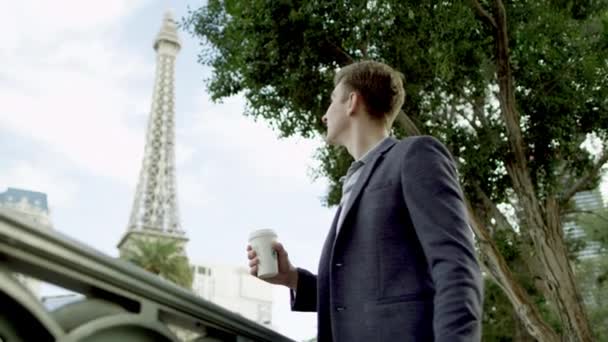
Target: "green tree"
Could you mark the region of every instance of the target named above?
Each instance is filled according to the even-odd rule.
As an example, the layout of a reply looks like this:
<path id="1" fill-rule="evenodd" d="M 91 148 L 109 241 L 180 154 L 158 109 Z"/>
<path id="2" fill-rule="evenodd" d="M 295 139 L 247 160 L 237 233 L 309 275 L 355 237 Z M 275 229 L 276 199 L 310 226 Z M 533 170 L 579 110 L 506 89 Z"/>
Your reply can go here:
<path id="1" fill-rule="evenodd" d="M 148 271 L 185 288 L 191 289 L 193 278 L 193 273 L 188 262 L 187 258 L 182 252 L 179 242 L 175 240 L 153 239 L 135 239 L 130 247 L 122 257 L 124 259 Z"/>
<path id="2" fill-rule="evenodd" d="M 588 233 L 583 236 L 571 236 L 566 228 L 565 234 L 569 258 L 575 267 L 575 276 L 585 303 L 594 335 L 597 340 L 601 341 L 605 340 L 606 330 L 604 321 L 607 316 L 602 304 L 608 294 L 603 286 L 603 275 L 608 268 L 605 251 L 600 250 L 600 257 L 589 259 L 580 259 L 579 254 L 585 247 L 598 240 L 598 235 L 591 236 L 591 231 L 607 231 L 608 221 L 603 222 L 602 214 L 604 210 L 596 212 L 581 212 L 568 214 L 563 217 L 564 222 L 573 222 L 577 225 L 571 228 L 581 227 Z M 527 334 L 512 305 L 502 291 L 494 282 L 486 280 L 484 295 L 483 341 L 535 341 L 532 337 Z M 548 322 L 554 328 L 559 329 L 559 324 L 555 315 L 550 312 L 546 299 L 532 285 L 534 280 L 530 278 L 530 273 L 525 271 L 526 260 L 518 247 L 522 242 L 517 240 L 518 236 L 504 236 L 505 231 L 501 231 L 493 236 L 501 253 L 516 276 L 518 281 L 522 284 L 541 311 Z"/>
<path id="3" fill-rule="evenodd" d="M 517 317 L 515 317 L 513 307 L 500 288 L 492 281 L 486 280 L 484 288 L 484 303 L 482 341 L 509 342 L 511 341 L 522 340 L 515 337 L 515 329 L 518 325 Z"/>
<path id="4" fill-rule="evenodd" d="M 264 119 L 283 136 L 296 134 L 309 137 L 324 133 L 320 118 L 326 108 L 336 68 L 361 59 L 381 59 L 405 74 L 407 98 L 394 133 L 398 136 L 428 134 L 436 136 L 448 146 L 457 161 L 471 219 L 486 270 L 516 309 L 517 314 L 531 335 L 541 341 L 590 341 L 592 336 L 568 256 L 568 248 L 563 238 L 561 219 L 574 194 L 597 186 L 601 168 L 608 159 L 608 29 L 608 1 L 527 0 L 506 3 L 501 0 L 471 1 L 341 1 L 297 0 L 263 1 L 210 0 L 206 6 L 191 11 L 182 24 L 202 40 L 201 62 L 212 68 L 213 73 L 207 84 L 213 100 L 243 93 L 247 101 L 246 115 Z M 340 178 L 350 163 L 350 158 L 342 148 L 325 147 L 317 153 L 321 164 L 316 176 L 328 178 L 331 185 L 326 202 L 330 206 L 339 202 Z M 503 255 L 497 237 L 512 244 L 522 256 L 518 269 L 514 271 Z M 590 139 L 600 145 L 596 158 L 580 145 Z M 535 292 L 542 294 L 549 314 L 534 299 Z M 501 207 L 513 209 L 514 220 L 508 219 Z M 529 285 L 521 282 L 519 273 L 531 280 Z M 550 324 L 552 315 L 557 317 L 557 326 Z"/>

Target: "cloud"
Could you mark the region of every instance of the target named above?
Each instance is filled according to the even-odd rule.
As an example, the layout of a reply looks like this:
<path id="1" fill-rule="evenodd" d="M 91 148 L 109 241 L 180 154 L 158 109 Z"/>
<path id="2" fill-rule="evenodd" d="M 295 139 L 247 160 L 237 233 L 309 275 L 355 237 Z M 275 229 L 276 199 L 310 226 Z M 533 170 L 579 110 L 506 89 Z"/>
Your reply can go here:
<path id="1" fill-rule="evenodd" d="M 190 113 L 192 124 L 184 134 L 187 140 L 199 139 L 214 145 L 209 147 L 214 149 L 216 153 L 240 159 L 237 164 L 241 168 L 241 172 L 248 172 L 262 176 L 275 182 L 287 183 L 293 185 L 310 185 L 311 181 L 307 171 L 314 165 L 313 154 L 316 148 L 323 143 L 320 139 L 307 139 L 296 137 L 277 139 L 279 134 L 269 127 L 267 123 L 263 121 L 255 122 L 253 118 L 244 116 L 245 100 L 240 97 L 234 97 L 227 99 L 221 104 L 213 104 L 205 94 L 201 97 L 197 112 Z"/>
<path id="2" fill-rule="evenodd" d="M 35 191 L 43 192 L 49 195 L 49 205 L 53 208 L 69 208 L 75 201 L 78 188 L 76 184 L 63 174 L 60 170 L 48 165 L 44 165 L 40 161 L 32 162 L 20 160 L 12 163 L 0 169 L 0 192 L 5 191 L 7 187 L 12 187 Z"/>
<path id="3" fill-rule="evenodd" d="M 154 65 L 152 59 L 147 60 L 121 46 L 111 33 L 119 27 L 118 23 L 141 5 L 144 1 L 112 0 L 96 3 L 67 0 L 63 1 L 11 2 L 7 3 L 0 14 L 0 31 L 12 33 L 2 35 L 0 57 L 6 67 L 0 73 L 0 98 L 4 108 L 0 113 L 0 126 L 18 135 L 33 139 L 52 152 L 56 152 L 74 163 L 98 176 L 110 177 L 133 186 L 141 163 L 144 140 L 142 130 L 131 127 L 128 122 L 145 103 L 149 105 Z M 131 85 L 146 79 L 151 86 L 143 92 Z"/>
<path id="4" fill-rule="evenodd" d="M 181 172 L 179 167 L 177 173 L 178 173 L 177 180 L 178 184 L 177 189 L 179 205 L 200 209 L 208 206 L 218 199 L 216 195 L 219 191 L 213 187 L 213 180 L 217 178 L 217 174 L 213 173 L 220 168 L 207 165 L 204 167 L 189 169 Z"/>
<path id="5" fill-rule="evenodd" d="M 3 3 L 0 15 L 0 30 L 6 34 L 0 36 L 0 46 L 10 53 L 24 47 L 24 45 L 30 46 L 34 43 L 52 42 L 63 40 L 66 36 L 95 34 L 109 30 L 116 21 L 123 18 L 142 5 L 145 1 L 139 0 L 107 0 L 95 2 L 76 0 L 59 0 L 55 1 L 12 1 Z"/>

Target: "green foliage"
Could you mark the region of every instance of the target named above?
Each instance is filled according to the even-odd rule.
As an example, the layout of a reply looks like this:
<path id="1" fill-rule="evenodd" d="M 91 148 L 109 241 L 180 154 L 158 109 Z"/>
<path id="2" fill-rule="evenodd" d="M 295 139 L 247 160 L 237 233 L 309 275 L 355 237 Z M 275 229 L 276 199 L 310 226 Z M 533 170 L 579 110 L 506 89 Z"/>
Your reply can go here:
<path id="1" fill-rule="evenodd" d="M 193 274 L 187 258 L 182 252 L 179 242 L 175 240 L 151 239 L 134 239 L 132 245 L 122 258 L 152 273 L 160 276 L 185 288 L 190 289 L 193 281 Z"/>
<path id="2" fill-rule="evenodd" d="M 448 146 L 457 161 L 462 184 L 468 198 L 476 199 L 480 188 L 495 203 L 511 202 L 514 187 L 506 169 L 512 159 L 497 95 L 496 44 L 492 29 L 481 21 L 467 1 L 421 1 L 387 0 L 378 1 L 262 0 L 209 0 L 208 5 L 191 11 L 181 25 L 202 40 L 200 62 L 212 68 L 212 75 L 207 84 L 213 99 L 217 100 L 236 94 L 244 94 L 248 104 L 246 114 L 266 121 L 283 136 L 300 135 L 307 137 L 325 134 L 320 119 L 327 107 L 335 69 L 356 60 L 373 59 L 388 63 L 406 75 L 406 100 L 403 110 L 425 134 L 436 136 Z M 579 146 L 592 132 L 608 147 L 608 0 L 525 0 L 505 2 L 515 94 L 526 154 L 536 197 L 542 201 L 552 196 L 557 198 L 592 169 L 593 157 Z M 535 300 L 547 321 L 559 331 L 556 316 L 537 289 L 526 265 L 531 255 L 524 255 L 522 235 L 496 230 L 493 238 L 520 281 Z M 352 159 L 344 149 L 327 146 L 318 151 L 316 158 L 321 162 L 315 176 L 328 178 L 330 185 L 325 204 L 338 204 L 341 192 L 341 179 Z M 488 305 L 496 305 L 499 312 L 508 312 L 508 306 L 491 285 Z M 500 327 L 513 327 L 514 321 L 502 316 L 498 331 L 486 331 L 487 336 L 509 336 Z M 597 186 L 600 177 L 594 177 L 585 188 L 591 189 Z M 394 134 L 399 137 L 406 135 L 401 127 L 394 127 Z M 493 9 L 484 1 L 480 1 L 491 15 Z M 520 222 L 520 228 L 525 229 L 525 222 Z M 483 317 L 494 321 L 498 317 Z"/>
<path id="3" fill-rule="evenodd" d="M 328 175 L 331 183 L 335 184 L 339 184 L 339 186 L 330 187 L 330 190 L 325 200 L 326 203 L 339 203 L 342 195 L 342 189 L 340 179 L 343 175 L 345 175 L 353 160 L 346 150 L 342 148 L 331 146 L 326 147 L 328 148 L 317 150 L 316 158 L 321 162 L 321 170 L 317 170 L 314 174 L 315 179 L 324 175 Z"/>
<path id="4" fill-rule="evenodd" d="M 482 341 L 508 342 L 513 341 L 513 335 L 515 324 L 517 324 L 517 320 L 514 314 L 514 311 L 510 302 L 496 283 L 486 280 L 484 286 L 484 303 L 482 320 L 484 329 L 483 330 Z"/>
<path id="5" fill-rule="evenodd" d="M 608 116 L 606 111 L 608 104 L 606 96 L 608 81 L 608 67 L 605 63 L 607 32 L 598 25 L 600 19 L 597 13 L 575 10 L 576 16 L 566 7 L 556 4 L 540 2 L 529 2 L 524 6 L 514 6 L 510 12 L 513 23 L 512 59 L 514 66 L 514 76 L 517 82 L 517 99 L 521 109 L 527 141 L 530 146 L 531 166 L 540 195 L 555 191 L 559 180 L 556 168 L 559 162 L 565 162 L 564 166 L 577 178 L 588 170 L 592 161 L 589 155 L 579 148 L 587 133 L 598 132 L 603 141 L 607 141 Z M 606 2 L 598 2 L 597 6 L 606 11 Z M 588 188 L 596 188 L 597 179 Z"/>
<path id="6" fill-rule="evenodd" d="M 247 98 L 247 114 L 267 121 L 284 136 L 298 134 L 309 137 L 325 132 L 320 119 L 327 106 L 335 68 L 355 60 L 374 58 L 394 66 L 406 76 L 407 101 L 403 109 L 426 133 L 439 137 L 462 162 L 459 169 L 465 188 L 469 190 L 476 183 L 497 202 L 503 202 L 511 185 L 504 168 L 508 152 L 504 127 L 492 89 L 496 86 L 493 33 L 480 22 L 466 2 L 350 1 L 327 2 L 315 0 L 273 1 L 255 0 L 246 2 L 210 0 L 208 5 L 191 11 L 182 25 L 203 41 L 200 62 L 212 67 L 213 75 L 207 82 L 212 98 L 219 99 L 241 93 Z M 608 66 L 605 62 L 608 46 L 606 10 L 608 6 L 605 1 L 570 2 L 546 1 L 507 2 L 513 70 L 519 106 L 532 173 L 540 197 L 558 192 L 560 170 L 567 170 L 574 178 L 589 169 L 592 159 L 578 147 L 588 133 L 595 132 L 606 142 L 608 122 Z M 339 191 L 343 161 L 335 163 L 332 158 L 349 158 L 330 150 L 318 153 L 323 163 L 317 173 L 332 181 L 327 204 L 336 204 Z"/>
<path id="7" fill-rule="evenodd" d="M 502 229 L 495 232 L 493 237 L 500 252 L 519 283 L 534 302 L 539 310 L 544 320 L 557 332 L 561 331 L 561 326 L 558 318 L 552 310 L 550 305 L 544 296 L 535 285 L 536 280 L 529 271 L 529 256 L 522 252 L 526 250 L 522 236 L 512 231 Z M 483 337 L 482 341 L 506 341 L 533 340 L 527 333 L 524 327 L 517 318 L 512 304 L 497 284 L 487 278 L 484 285 Z M 516 331 L 518 336 L 514 336 Z"/>
<path id="8" fill-rule="evenodd" d="M 504 229 L 496 231 L 493 235 L 494 240 L 495 239 L 497 247 L 502 255 L 506 262 L 510 265 L 517 263 L 521 258 L 521 249 L 519 245 L 521 244 L 518 235 L 511 231 Z"/>

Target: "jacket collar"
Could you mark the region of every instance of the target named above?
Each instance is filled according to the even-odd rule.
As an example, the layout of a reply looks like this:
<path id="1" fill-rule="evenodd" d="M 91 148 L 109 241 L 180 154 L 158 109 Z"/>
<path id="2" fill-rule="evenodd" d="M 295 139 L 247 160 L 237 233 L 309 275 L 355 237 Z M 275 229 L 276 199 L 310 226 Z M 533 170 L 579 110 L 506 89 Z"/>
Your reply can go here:
<path id="1" fill-rule="evenodd" d="M 362 172 L 356 183 L 351 191 L 349 199 L 342 209 L 344 217 L 342 224 L 346 221 L 353 204 L 357 201 L 360 196 L 361 192 L 378 163 L 386 152 L 396 144 L 398 140 L 392 137 L 387 137 L 380 142 L 379 145 L 374 148 L 361 158 L 360 160 L 364 162 Z M 338 227 L 338 232 L 342 231 L 342 227 Z"/>

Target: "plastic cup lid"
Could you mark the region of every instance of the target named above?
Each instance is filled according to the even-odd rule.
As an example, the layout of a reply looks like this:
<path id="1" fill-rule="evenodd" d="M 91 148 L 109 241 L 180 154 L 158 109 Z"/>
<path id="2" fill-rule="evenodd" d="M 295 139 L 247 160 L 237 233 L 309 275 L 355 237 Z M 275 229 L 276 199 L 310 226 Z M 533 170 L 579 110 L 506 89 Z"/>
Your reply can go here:
<path id="1" fill-rule="evenodd" d="M 276 237 L 277 237 L 276 233 L 271 229 L 258 229 L 260 230 L 256 230 L 250 233 L 249 238 L 249 240 L 252 240 L 259 237 L 269 235 Z"/>

